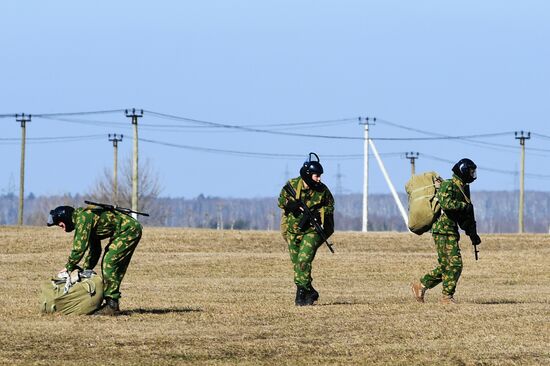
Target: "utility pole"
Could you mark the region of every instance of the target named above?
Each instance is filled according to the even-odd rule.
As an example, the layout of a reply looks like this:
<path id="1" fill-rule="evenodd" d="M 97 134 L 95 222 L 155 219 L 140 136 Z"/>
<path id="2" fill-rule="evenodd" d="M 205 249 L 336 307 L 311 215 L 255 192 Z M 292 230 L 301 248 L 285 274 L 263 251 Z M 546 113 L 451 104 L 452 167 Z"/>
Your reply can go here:
<path id="1" fill-rule="evenodd" d="M 524 233 L 524 185 L 525 163 L 525 140 L 530 139 L 530 132 L 524 133 L 524 131 L 520 131 L 519 134 L 516 130 L 515 135 L 515 139 L 520 140 L 521 152 L 520 179 L 519 205 L 518 229 L 518 233 Z"/>
<path id="2" fill-rule="evenodd" d="M 375 125 L 376 117 L 371 120 L 368 116 L 362 123 L 362 119 L 363 118 L 359 117 L 359 124 L 364 126 L 364 156 L 363 197 L 363 207 L 362 228 L 362 232 L 368 232 L 368 173 L 369 151 L 369 125 Z"/>
<path id="3" fill-rule="evenodd" d="M 414 176 L 415 174 L 415 160 L 419 158 L 419 153 L 417 152 L 406 152 L 405 155 L 406 158 L 410 160 L 411 168 L 411 176 Z"/>
<path id="4" fill-rule="evenodd" d="M 108 134 L 108 140 L 113 142 L 114 153 L 113 176 L 113 192 L 112 201 L 116 206 L 118 203 L 118 182 L 117 175 L 118 167 L 117 169 L 118 163 L 118 142 L 121 142 L 123 138 L 123 135 L 112 134 Z"/>
<path id="5" fill-rule="evenodd" d="M 342 195 L 343 193 L 343 189 L 342 182 L 343 174 L 341 174 L 340 164 L 337 164 L 336 184 L 336 188 L 335 191 L 336 195 Z"/>
<path id="6" fill-rule="evenodd" d="M 223 220 L 222 205 L 220 202 L 217 206 L 217 230 L 222 230 L 224 229 Z"/>
<path id="7" fill-rule="evenodd" d="M 24 196 L 24 187 L 25 165 L 25 156 L 26 134 L 26 123 L 31 121 L 32 116 L 30 115 L 26 116 L 25 116 L 24 112 L 22 115 L 15 114 L 16 122 L 20 123 L 22 131 L 21 140 L 21 150 L 20 173 L 20 181 L 19 198 L 18 221 L 18 225 L 21 226 L 23 225 Z"/>
<path id="8" fill-rule="evenodd" d="M 369 139 L 369 143 L 372 148 L 375 157 L 378 163 L 384 177 L 401 214 L 403 218 L 406 227 L 408 227 L 408 218 L 407 214 L 391 180 L 383 163 L 373 141 Z"/>
<path id="9" fill-rule="evenodd" d="M 276 215 L 275 211 L 271 210 L 268 214 L 268 226 L 267 230 L 270 231 L 274 230 L 275 224 L 275 215 Z"/>
<path id="10" fill-rule="evenodd" d="M 290 174 L 288 166 L 288 164 L 286 164 L 285 167 L 284 175 L 283 180 L 285 182 L 290 178 Z"/>
<path id="11" fill-rule="evenodd" d="M 131 209 L 134 211 L 138 211 L 138 118 L 143 117 L 143 110 L 136 114 L 136 108 L 133 108 L 130 114 L 129 110 L 125 110 L 126 117 L 131 118 L 131 121 L 134 128 L 133 150 L 132 185 L 132 196 Z M 132 216 L 137 220 L 137 214 L 133 213 Z"/>

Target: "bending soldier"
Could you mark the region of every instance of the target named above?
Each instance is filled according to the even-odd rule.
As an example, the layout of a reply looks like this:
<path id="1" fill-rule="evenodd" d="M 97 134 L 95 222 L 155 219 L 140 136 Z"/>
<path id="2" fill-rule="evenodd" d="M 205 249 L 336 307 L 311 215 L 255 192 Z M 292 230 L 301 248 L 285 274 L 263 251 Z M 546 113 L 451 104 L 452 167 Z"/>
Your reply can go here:
<path id="1" fill-rule="evenodd" d="M 63 228 L 65 232 L 74 232 L 73 246 L 65 267 L 61 272 L 72 272 L 87 252 L 82 264 L 83 270 L 92 270 L 98 262 L 101 255 L 101 240 L 109 238 L 102 261 L 102 274 L 104 286 L 103 294 L 105 302 L 100 310 L 95 314 L 106 315 L 117 315 L 119 311 L 120 286 L 135 249 L 139 243 L 142 233 L 142 227 L 140 223 L 130 216 L 116 211 L 94 206 L 89 206 L 75 209 L 70 206 L 60 206 L 50 211 L 47 225 L 52 226 L 56 225 Z"/>
<path id="2" fill-rule="evenodd" d="M 425 292 L 442 282 L 442 297 L 440 302 L 444 304 L 455 304 L 454 293 L 463 268 L 463 264 L 459 244 L 459 227 L 463 229 L 470 238 L 473 245 L 479 245 L 481 241 L 477 231 L 473 207 L 470 201 L 470 192 L 469 185 L 477 178 L 476 171 L 477 167 L 473 161 L 465 158 L 457 162 L 452 168 L 453 174 L 451 179 L 443 181 L 436 195 L 441 207 L 441 214 L 432 227 L 432 234 L 437 248 L 438 258 L 438 266 L 415 283 L 411 285 L 413 293 L 417 301 L 424 302 Z"/>
<path id="3" fill-rule="evenodd" d="M 334 199 L 328 187 L 321 182 L 321 176 L 323 169 L 316 154 L 310 153 L 308 160 L 304 163 L 300 170 L 300 176 L 289 180 L 288 182 L 296 192 L 296 197 L 290 197 L 289 193 L 283 188 L 278 199 L 278 205 L 283 211 L 282 219 L 283 223 L 282 227 L 286 227 L 286 234 L 283 235 L 287 241 L 290 255 L 294 270 L 294 281 L 297 287 L 295 302 L 296 306 L 312 305 L 319 299 L 319 293 L 312 287 L 312 264 L 317 250 L 323 241 L 310 222 L 305 216 L 296 199 L 301 200 L 317 217 L 318 221 L 322 223 L 323 229 L 327 239 L 334 231 L 334 221 L 333 217 L 334 207 Z M 317 161 L 311 159 L 312 154 L 317 157 Z"/>

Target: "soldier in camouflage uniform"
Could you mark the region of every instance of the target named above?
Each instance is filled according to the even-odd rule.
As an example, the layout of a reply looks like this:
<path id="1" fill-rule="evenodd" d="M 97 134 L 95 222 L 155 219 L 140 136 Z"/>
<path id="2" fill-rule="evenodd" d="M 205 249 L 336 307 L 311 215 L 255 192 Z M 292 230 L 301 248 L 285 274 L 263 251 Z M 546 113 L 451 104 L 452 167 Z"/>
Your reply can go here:
<path id="1" fill-rule="evenodd" d="M 436 195 L 441 207 L 441 214 L 432 227 L 432 233 L 437 250 L 439 265 L 420 279 L 420 281 L 411 285 L 413 293 L 417 301 L 424 302 L 424 295 L 427 290 L 441 283 L 443 296 L 440 302 L 446 304 L 455 304 L 453 296 L 462 271 L 463 265 L 459 244 L 459 227 L 465 230 L 473 245 L 481 244 L 481 240 L 477 233 L 473 207 L 470 201 L 470 193 L 469 186 L 476 178 L 476 164 L 469 159 L 462 159 L 452 168 L 453 174 L 451 179 L 443 181 Z"/>
<path id="2" fill-rule="evenodd" d="M 82 264 L 83 270 L 92 270 L 98 262 L 102 252 L 101 240 L 109 238 L 109 242 L 106 247 L 102 262 L 102 274 L 104 286 L 103 294 L 105 301 L 104 306 L 96 313 L 106 315 L 115 315 L 119 313 L 120 285 L 135 249 L 139 243 L 142 233 L 142 227 L 140 223 L 130 216 L 114 210 L 108 210 L 100 207 L 90 206 L 75 209 L 70 206 L 59 206 L 50 212 L 47 226 L 58 225 L 68 232 L 75 230 L 72 249 L 65 267 L 61 272 L 70 272 L 77 268 L 77 264 L 84 258 Z"/>
<path id="3" fill-rule="evenodd" d="M 283 210 L 282 225 L 285 231 L 283 235 L 287 241 L 294 272 L 294 281 L 297 287 L 295 302 L 296 306 L 312 305 L 318 300 L 319 295 L 312 285 L 312 264 L 318 248 L 323 242 L 320 236 L 305 218 L 303 212 L 295 199 L 299 199 L 304 203 L 315 213 L 322 224 L 327 238 L 334 232 L 334 200 L 329 188 L 320 181 L 323 169 L 316 154 L 310 152 L 310 156 L 300 169 L 300 177 L 290 179 L 287 184 L 291 185 L 296 192 L 296 197 L 292 197 L 283 189 L 280 194 L 277 205 Z M 311 159 L 312 154 L 317 157 L 317 161 Z"/>

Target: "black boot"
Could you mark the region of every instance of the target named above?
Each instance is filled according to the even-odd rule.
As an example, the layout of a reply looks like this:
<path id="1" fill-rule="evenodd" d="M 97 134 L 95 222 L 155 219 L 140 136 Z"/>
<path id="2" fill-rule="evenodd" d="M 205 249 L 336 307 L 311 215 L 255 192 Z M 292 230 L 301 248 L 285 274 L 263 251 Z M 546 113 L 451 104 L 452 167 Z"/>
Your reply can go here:
<path id="1" fill-rule="evenodd" d="M 115 299 L 107 297 L 105 298 L 105 302 L 103 305 L 99 310 L 94 313 L 94 315 L 101 315 L 112 316 L 119 315 L 120 312 L 118 299 Z"/>
<path id="2" fill-rule="evenodd" d="M 308 305 L 312 305 L 317 301 L 319 297 L 319 294 L 310 284 L 310 288 L 307 293 L 306 298 L 306 304 Z"/>
<path id="3" fill-rule="evenodd" d="M 308 305 L 306 298 L 308 293 L 308 290 L 302 287 L 298 286 L 297 287 L 295 302 L 295 305 L 298 306 L 303 306 Z"/>

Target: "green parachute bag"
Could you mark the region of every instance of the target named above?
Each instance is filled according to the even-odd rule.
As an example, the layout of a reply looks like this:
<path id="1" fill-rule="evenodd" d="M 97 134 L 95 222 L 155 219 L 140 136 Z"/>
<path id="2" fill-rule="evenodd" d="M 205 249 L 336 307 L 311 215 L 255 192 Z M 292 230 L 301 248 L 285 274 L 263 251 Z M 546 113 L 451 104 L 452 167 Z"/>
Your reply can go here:
<path id="1" fill-rule="evenodd" d="M 92 313 L 99 309 L 103 299 L 103 286 L 102 277 L 95 275 L 91 277 L 84 279 L 72 285 L 67 293 L 64 294 L 65 282 L 57 281 L 46 281 L 41 284 L 40 306 L 42 313 L 51 313 L 58 312 L 67 315 L 87 315 Z"/>
<path id="2" fill-rule="evenodd" d="M 408 215 L 408 227 L 411 232 L 420 235 L 430 230 L 433 224 L 440 215 L 440 205 L 436 197 L 436 193 L 440 186 L 442 179 L 436 172 L 427 172 L 422 174 L 412 176 L 405 186 L 408 197 L 408 204 L 409 208 Z"/>

